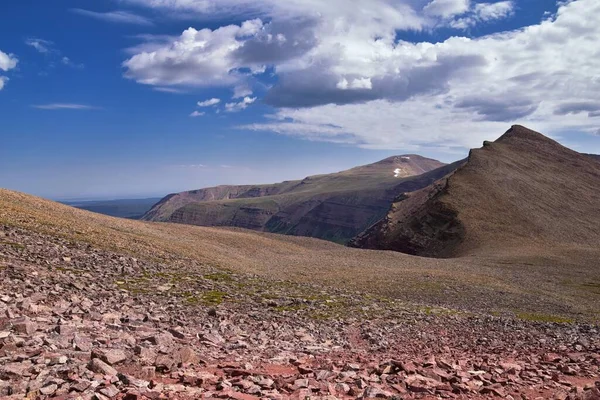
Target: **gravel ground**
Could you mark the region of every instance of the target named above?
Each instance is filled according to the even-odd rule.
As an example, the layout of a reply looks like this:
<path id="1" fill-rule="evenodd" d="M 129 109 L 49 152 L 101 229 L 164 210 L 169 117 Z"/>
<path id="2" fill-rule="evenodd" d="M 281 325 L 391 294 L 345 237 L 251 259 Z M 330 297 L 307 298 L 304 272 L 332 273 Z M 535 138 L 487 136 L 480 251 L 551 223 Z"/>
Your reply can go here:
<path id="1" fill-rule="evenodd" d="M 579 323 L 543 323 L 409 303 L 382 296 L 369 295 L 347 287 L 265 278 L 261 275 L 227 271 L 190 258 L 153 259 L 105 249 L 89 243 L 5 225 L 0 227 L 0 394 L 1 398 L 161 399 L 229 398 L 238 399 L 432 398 L 599 399 L 600 338 L 598 325 Z"/>

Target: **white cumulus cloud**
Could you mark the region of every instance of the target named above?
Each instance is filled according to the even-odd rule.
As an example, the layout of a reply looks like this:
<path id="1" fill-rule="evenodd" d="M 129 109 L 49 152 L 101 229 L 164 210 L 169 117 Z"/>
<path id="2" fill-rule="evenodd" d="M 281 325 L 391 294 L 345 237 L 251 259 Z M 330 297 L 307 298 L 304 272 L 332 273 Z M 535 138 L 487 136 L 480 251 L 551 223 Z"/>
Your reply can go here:
<path id="1" fill-rule="evenodd" d="M 248 87 L 261 78 L 262 73 L 277 77 L 274 84 L 265 85 L 264 103 L 275 108 L 264 122 L 247 125 L 248 129 L 276 132 L 306 139 L 345 143 L 371 148 L 402 149 L 436 146 L 450 149 L 475 146 L 492 132 L 502 133 L 510 123 L 521 122 L 548 133 L 577 132 L 596 133 L 600 124 L 600 111 L 592 106 L 600 101 L 600 53 L 596 50 L 600 39 L 600 2 L 593 0 L 562 1 L 556 13 L 533 25 L 480 37 L 454 36 L 436 43 L 398 40 L 398 31 L 437 29 L 440 25 L 466 29 L 475 25 L 510 17 L 515 11 L 514 1 L 480 3 L 458 0 L 406 1 L 390 0 L 358 0 L 349 8 L 345 1 L 275 0 L 236 1 L 230 0 L 154 0 L 137 3 L 161 9 L 191 13 L 206 18 L 217 18 L 233 13 L 247 22 L 210 29 L 189 28 L 178 37 L 151 43 L 124 62 L 126 76 L 141 83 L 158 86 L 224 86 L 232 89 Z M 242 101 L 226 103 L 225 111 L 240 111 L 257 99 L 245 93 Z"/>
<path id="2" fill-rule="evenodd" d="M 494 3 L 479 3 L 475 5 L 474 10 L 478 17 L 484 20 L 491 20 L 503 18 L 513 12 L 514 8 L 514 1 L 501 1 Z"/>
<path id="3" fill-rule="evenodd" d="M 7 72 L 12 69 L 16 68 L 18 63 L 18 59 L 12 54 L 7 54 L 0 50 L 0 70 Z M 9 78 L 4 76 L 0 76 L 0 89 L 1 91 L 9 80 Z"/>
<path id="4" fill-rule="evenodd" d="M 262 22 L 258 20 L 250 20 L 239 25 L 229 25 L 214 30 L 188 28 L 176 40 L 165 45 L 136 54 L 122 64 L 126 69 L 125 76 L 143 84 L 164 86 L 169 85 L 182 85 L 203 86 L 226 85 L 238 83 L 240 79 L 233 69 L 240 66 L 235 62 L 235 53 L 242 45 L 244 38 L 255 34 L 262 28 Z"/>
<path id="5" fill-rule="evenodd" d="M 216 98 L 212 98 L 204 101 L 198 102 L 197 101 L 197 106 L 200 107 L 208 107 L 219 104 L 220 103 L 220 99 Z"/>
<path id="6" fill-rule="evenodd" d="M 446 18 L 462 14 L 468 11 L 470 6 L 470 0 L 433 0 L 424 7 L 424 11 L 426 14 Z"/>
<path id="7" fill-rule="evenodd" d="M 18 59 L 12 54 L 8 54 L 1 51 L 0 52 L 0 69 L 5 72 L 16 67 L 18 63 Z"/>
<path id="8" fill-rule="evenodd" d="M 205 114 L 205 112 L 194 111 L 188 116 L 193 117 L 197 117 L 204 116 Z"/>
<path id="9" fill-rule="evenodd" d="M 515 5 L 513 1 L 501 1 L 494 3 L 478 3 L 474 5 L 470 13 L 462 17 L 451 20 L 448 24 L 452 27 L 459 29 L 467 29 L 483 22 L 487 22 L 504 19 L 512 15 L 514 12 Z"/>
<path id="10" fill-rule="evenodd" d="M 248 106 L 256 101 L 256 97 L 250 98 L 252 97 L 244 97 L 242 101 L 238 102 L 228 103 L 225 104 L 225 110 L 228 112 L 237 112 L 246 109 Z"/>

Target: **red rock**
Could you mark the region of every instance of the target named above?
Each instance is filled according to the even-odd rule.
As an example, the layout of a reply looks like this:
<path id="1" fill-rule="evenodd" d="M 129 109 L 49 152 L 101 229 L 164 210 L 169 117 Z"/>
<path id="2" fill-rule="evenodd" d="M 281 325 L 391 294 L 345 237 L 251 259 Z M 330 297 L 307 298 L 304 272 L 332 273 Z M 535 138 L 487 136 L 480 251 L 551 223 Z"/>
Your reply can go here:
<path id="1" fill-rule="evenodd" d="M 260 400 L 260 397 L 259 397 L 252 395 L 239 392 L 232 392 L 228 394 L 228 396 L 235 400 Z"/>
<path id="2" fill-rule="evenodd" d="M 313 370 L 310 366 L 303 364 L 297 366 L 298 370 L 301 374 L 308 374 L 313 372 Z"/>
<path id="3" fill-rule="evenodd" d="M 179 350 L 178 355 L 180 360 L 180 364 L 183 366 L 196 363 L 198 362 L 198 358 L 196 353 L 195 352 L 191 347 L 187 346 L 183 347 Z"/>
<path id="4" fill-rule="evenodd" d="M 557 354 L 553 353 L 547 353 L 543 356 L 543 360 L 548 363 L 553 363 L 561 361 L 561 356 Z"/>
<path id="5" fill-rule="evenodd" d="M 396 361 L 392 361 L 393 364 L 408 374 L 412 374 L 416 373 L 416 368 L 415 364 L 411 361 L 405 362 Z"/>
<path id="6" fill-rule="evenodd" d="M 413 392 L 422 393 L 432 393 L 435 388 L 439 383 L 439 382 L 430 378 L 424 376 L 418 375 L 412 375 L 406 378 L 405 383 L 408 389 Z"/>
<path id="7" fill-rule="evenodd" d="M 98 358 L 93 358 L 88 365 L 88 368 L 93 371 L 104 375 L 115 376 L 118 374 L 117 370 L 115 369 Z"/>
<path id="8" fill-rule="evenodd" d="M 155 366 L 145 366 L 141 368 L 142 374 L 142 378 L 148 380 L 149 380 L 153 379 L 156 375 L 155 370 L 156 372 L 156 370 Z"/>
<path id="9" fill-rule="evenodd" d="M 18 333 L 28 335 L 32 335 L 38 329 L 35 323 L 31 321 L 26 317 L 21 317 L 11 321 L 14 331 Z"/>
<path id="10" fill-rule="evenodd" d="M 506 397 L 506 394 L 504 390 L 500 387 L 482 387 L 480 391 L 481 394 L 493 394 L 496 396 L 502 397 Z"/>
<path id="11" fill-rule="evenodd" d="M 518 374 L 522 369 L 522 368 L 519 364 L 513 363 L 500 363 L 500 366 L 506 373 L 514 375 Z"/>
<path id="12" fill-rule="evenodd" d="M 123 362 L 127 360 L 128 358 L 127 354 L 123 350 L 119 349 L 96 349 L 92 351 L 92 358 L 99 358 L 103 361 L 110 365 L 115 365 Z"/>
<path id="13" fill-rule="evenodd" d="M 175 361 L 171 356 L 162 354 L 157 356 L 154 364 L 156 367 L 156 369 L 163 372 L 171 370 L 175 364 Z"/>
<path id="14" fill-rule="evenodd" d="M 431 355 L 423 362 L 423 366 L 426 367 L 431 366 L 435 366 L 436 364 L 436 360 L 435 356 Z"/>
<path id="15" fill-rule="evenodd" d="M 142 395 L 138 392 L 136 391 L 130 390 L 123 396 L 123 400 L 140 400 L 142 399 Z"/>

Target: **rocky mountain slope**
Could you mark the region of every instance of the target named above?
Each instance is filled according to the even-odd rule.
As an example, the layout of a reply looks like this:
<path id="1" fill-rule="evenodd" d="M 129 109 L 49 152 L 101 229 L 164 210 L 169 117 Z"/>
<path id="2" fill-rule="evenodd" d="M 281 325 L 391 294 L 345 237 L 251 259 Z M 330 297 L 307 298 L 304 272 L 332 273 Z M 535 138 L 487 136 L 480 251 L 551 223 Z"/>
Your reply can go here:
<path id="1" fill-rule="evenodd" d="M 150 224 L 101 216 L 13 192 L 0 190 L 0 399 L 185 399 L 216 398 L 246 400 L 273 399 L 415 399 L 438 398 L 475 399 L 497 398 L 590 400 L 600 397 L 600 345 L 599 326 L 546 315 L 538 294 L 528 302 L 537 312 L 492 317 L 475 310 L 468 312 L 431 305 L 407 302 L 380 295 L 382 284 L 368 278 L 382 276 L 399 287 L 411 286 L 411 269 L 419 276 L 435 277 L 419 290 L 439 293 L 445 299 L 454 284 L 436 275 L 438 261 L 462 280 L 480 274 L 490 285 L 490 277 L 483 259 L 471 271 L 461 272 L 461 263 L 414 258 L 398 253 L 356 250 L 312 239 L 170 224 Z M 245 256 L 263 263 L 280 253 L 302 255 L 302 267 L 276 260 L 263 275 L 246 261 L 227 253 L 236 242 Z M 369 266 L 354 291 L 345 284 L 357 274 L 334 270 L 352 263 Z M 231 270 L 224 269 L 205 257 L 225 253 Z M 497 289 L 468 299 L 472 306 L 500 293 Z M 512 276 L 535 268 L 517 265 L 504 285 L 524 279 Z M 327 282 L 315 272 L 326 271 L 338 278 Z M 544 263 L 543 280 L 552 279 L 552 270 Z M 390 268 L 386 271 L 378 264 L 389 257 Z M 474 281 L 459 292 L 467 298 Z M 311 271 L 294 281 L 295 270 Z M 590 274 L 574 267 L 574 277 Z M 511 308 L 521 304 L 512 292 Z"/>
<path id="2" fill-rule="evenodd" d="M 204 226 L 230 226 L 277 233 L 320 238 L 343 243 L 385 215 L 390 203 L 398 193 L 420 189 L 441 177 L 457 166 L 446 166 L 438 161 L 414 155 L 391 157 L 376 163 L 358 167 L 338 173 L 308 177 L 299 181 L 289 181 L 270 185 L 222 186 L 169 195 L 153 207 L 142 219 L 149 221 L 162 221 Z"/>
<path id="3" fill-rule="evenodd" d="M 600 166 L 594 158 L 575 152 L 540 134 L 521 126 L 514 126 L 495 142 L 486 142 L 481 149 L 472 150 L 466 163 L 448 176 L 423 189 L 397 198 L 386 217 L 356 238 L 351 245 L 367 248 L 395 250 L 411 254 L 438 257 L 463 256 L 473 254 L 492 254 L 501 252 L 540 253 L 546 249 L 573 246 L 584 248 L 597 246 L 600 240 Z"/>

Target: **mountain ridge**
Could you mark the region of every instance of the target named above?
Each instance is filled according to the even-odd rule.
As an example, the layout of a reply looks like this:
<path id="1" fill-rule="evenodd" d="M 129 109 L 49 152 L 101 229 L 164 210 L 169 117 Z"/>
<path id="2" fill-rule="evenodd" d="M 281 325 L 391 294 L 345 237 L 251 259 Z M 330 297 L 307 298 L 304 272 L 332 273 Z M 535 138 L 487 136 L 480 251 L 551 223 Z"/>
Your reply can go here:
<path id="1" fill-rule="evenodd" d="M 415 190 L 432 182 L 445 174 L 445 168 L 454 168 L 435 160 L 414 154 L 387 157 L 380 161 L 331 174 L 309 176 L 301 180 L 285 181 L 277 184 L 232 186 L 226 185 L 183 192 L 169 195 L 156 204 L 142 219 L 149 221 L 173 222 L 204 226 L 232 226 L 270 232 L 315 237 L 343 243 L 350 239 L 382 216 L 398 191 Z M 414 184 L 406 183 L 414 179 Z"/>

